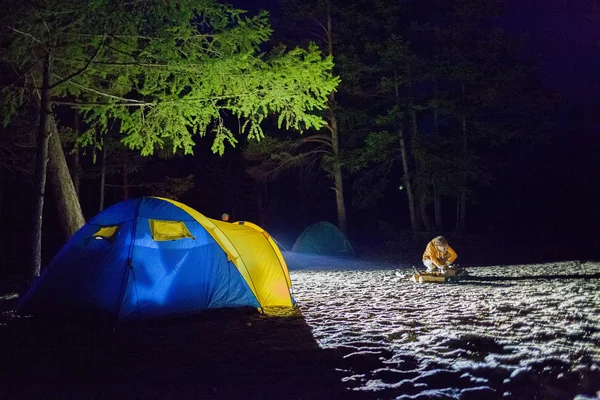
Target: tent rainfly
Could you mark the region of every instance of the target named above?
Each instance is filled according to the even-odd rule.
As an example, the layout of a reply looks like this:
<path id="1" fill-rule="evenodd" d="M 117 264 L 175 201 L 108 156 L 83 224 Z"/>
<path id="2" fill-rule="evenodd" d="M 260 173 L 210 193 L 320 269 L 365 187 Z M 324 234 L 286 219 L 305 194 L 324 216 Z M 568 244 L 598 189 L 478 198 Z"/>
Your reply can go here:
<path id="1" fill-rule="evenodd" d="M 59 252 L 19 302 L 18 311 L 23 314 L 83 316 L 95 318 L 125 320 L 142 318 L 193 314 L 206 309 L 249 306 L 260 308 L 275 306 L 292 306 L 294 302 L 290 292 L 291 282 L 287 266 L 278 247 L 264 230 L 251 223 L 231 223 L 208 218 L 182 203 L 157 197 L 142 197 L 121 202 L 98 214 L 79 230 Z"/>
<path id="2" fill-rule="evenodd" d="M 343 256 L 354 257 L 355 253 L 354 248 L 344 234 L 334 225 L 325 221 L 321 221 L 307 227 L 298 238 L 292 248 L 292 252 L 312 254 L 327 256 Z"/>

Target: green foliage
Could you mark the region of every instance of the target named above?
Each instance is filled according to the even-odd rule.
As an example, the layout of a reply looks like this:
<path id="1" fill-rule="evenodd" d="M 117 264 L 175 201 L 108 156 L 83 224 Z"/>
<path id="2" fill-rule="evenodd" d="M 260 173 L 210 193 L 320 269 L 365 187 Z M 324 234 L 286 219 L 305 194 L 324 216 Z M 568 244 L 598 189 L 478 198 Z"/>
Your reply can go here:
<path id="1" fill-rule="evenodd" d="M 381 131 L 377 132 L 370 132 L 364 141 L 364 147 L 348 151 L 345 164 L 351 172 L 357 172 L 366 168 L 370 165 L 388 163 L 392 161 L 398 152 L 398 140 L 397 136 L 387 131 Z"/>
<path id="2" fill-rule="evenodd" d="M 355 195 L 353 199 L 353 205 L 359 208 L 363 209 L 373 205 L 382 198 L 385 191 L 391 182 L 396 182 L 393 172 L 393 168 L 400 159 L 398 136 L 387 131 L 370 132 L 365 139 L 363 148 L 353 150 L 348 152 L 345 156 L 347 166 L 352 173 L 360 172 L 353 184 Z"/>
<path id="3" fill-rule="evenodd" d="M 203 136 L 210 132 L 214 135 L 213 151 L 222 154 L 227 143 L 233 147 L 237 143 L 236 134 L 244 134 L 253 139 L 263 138 L 261 123 L 271 115 L 277 114 L 279 127 L 300 130 L 320 128 L 325 123 L 317 114 L 326 107 L 328 95 L 336 88 L 339 79 L 332 75 L 333 60 L 323 57 L 315 45 L 289 50 L 278 48 L 267 54 L 260 53 L 260 45 L 269 39 L 271 33 L 266 12 L 250 18 L 245 12 L 211 0 L 198 0 L 117 2 L 112 0 L 97 0 L 85 5 L 73 0 L 52 0 L 40 6 L 29 3 L 11 6 L 4 19 L 3 43 L 9 44 L 4 62 L 19 70 L 22 77 L 30 73 L 34 81 L 39 81 L 39 60 L 49 51 L 53 62 L 53 99 L 55 103 L 72 105 L 82 113 L 89 128 L 81 144 L 92 144 L 94 135 L 106 133 L 116 119 L 125 145 L 147 156 L 169 145 L 171 152 L 182 148 L 186 154 L 193 153 L 194 135 Z M 9 119 L 24 98 L 18 94 L 22 84 L 15 84 L 2 116 Z M 241 119 L 240 129 L 236 132 L 227 127 L 226 120 L 231 117 Z"/>
<path id="4" fill-rule="evenodd" d="M 509 38 L 497 26 L 497 18 L 502 16 L 501 0 L 427 0 L 407 2 L 392 0 L 351 0 L 343 2 L 322 0 L 279 0 L 287 17 L 281 25 L 297 37 L 303 34 L 327 49 L 327 6 L 331 5 L 333 12 L 333 51 L 336 63 L 335 68 L 341 79 L 332 109 L 337 119 L 342 151 L 339 160 L 353 175 L 353 203 L 359 207 L 372 206 L 382 193 L 391 194 L 397 188 L 406 188 L 406 178 L 410 181 L 416 201 L 431 201 L 434 193 L 455 200 L 458 193 L 464 192 L 472 203 L 478 188 L 493 182 L 491 172 L 504 155 L 502 146 L 531 132 L 532 119 L 539 120 L 540 111 L 545 100 L 531 91 L 526 83 L 531 73 L 517 53 L 520 43 Z M 404 175 L 400 149 L 400 132 L 405 144 L 407 171 Z M 295 152 L 286 150 L 280 159 L 301 161 Z M 322 165 L 330 169 L 334 158 L 325 154 Z M 272 153 L 265 152 L 270 162 Z"/>
<path id="5" fill-rule="evenodd" d="M 368 123 L 369 117 L 361 102 L 358 107 L 353 107 L 352 101 L 365 96 L 360 84 L 361 77 L 364 72 L 359 53 L 362 49 L 355 46 L 363 27 L 360 19 L 362 14 L 359 2 L 354 1 L 345 3 L 326 0 L 311 0 L 307 1 L 289 0 L 279 0 L 283 13 L 283 19 L 278 21 L 282 28 L 281 36 L 285 42 L 302 43 L 309 39 L 318 43 L 321 49 L 335 56 L 335 72 L 340 75 L 339 85 L 335 95 L 329 98 L 329 112 L 325 115 L 330 123 L 326 128 L 319 131 L 317 126 L 314 133 L 299 139 L 282 140 L 281 148 L 273 148 L 272 143 L 264 146 L 272 151 L 263 151 L 264 156 L 260 162 L 251 168 L 251 176 L 257 176 L 256 170 L 282 172 L 291 168 L 298 168 L 304 173 L 311 173 L 319 168 L 335 181 L 335 170 L 346 166 L 346 162 L 357 161 L 351 157 L 353 153 L 350 149 L 360 141 L 357 131 Z M 252 159 L 262 151 L 254 151 L 251 146 L 245 154 L 246 158 Z M 270 177 L 277 176 L 271 172 Z M 339 98 L 346 99 L 342 103 Z"/>
<path id="6" fill-rule="evenodd" d="M 406 143 L 407 159 L 411 180 L 417 196 L 432 199 L 434 186 L 437 194 L 453 196 L 460 190 L 469 191 L 492 182 L 488 166 L 498 157 L 498 147 L 524 133 L 522 127 L 515 123 L 525 116 L 533 117 L 536 113 L 527 113 L 519 104 L 539 104 L 539 100 L 526 100 L 525 81 L 530 73 L 511 52 L 518 47 L 499 29 L 491 27 L 490 20 L 501 14 L 500 1 L 454 0 L 439 2 L 394 4 L 387 0 L 376 0 L 372 14 L 371 29 L 360 38 L 369 44 L 364 47 L 373 54 L 366 69 L 372 76 L 379 78 L 376 90 L 382 101 L 376 122 L 389 132 L 398 132 L 402 129 Z M 389 164 L 383 150 L 396 155 L 400 147 L 391 140 L 389 148 L 373 151 L 373 137 L 369 135 L 364 138 L 364 159 L 356 152 L 353 170 L 358 173 L 355 187 L 374 181 L 371 176 Z M 401 24 L 402 15 L 408 15 L 409 24 Z M 391 12 L 391 7 L 404 7 L 403 12 Z M 404 178 L 398 174 L 391 181 L 395 183 Z M 414 128 L 412 119 L 413 113 L 418 121 Z M 430 12 L 428 4 L 437 6 Z M 384 40 L 371 39 L 378 35 Z M 465 120 L 465 132 L 461 125 Z M 495 152 L 496 158 L 489 157 Z"/>

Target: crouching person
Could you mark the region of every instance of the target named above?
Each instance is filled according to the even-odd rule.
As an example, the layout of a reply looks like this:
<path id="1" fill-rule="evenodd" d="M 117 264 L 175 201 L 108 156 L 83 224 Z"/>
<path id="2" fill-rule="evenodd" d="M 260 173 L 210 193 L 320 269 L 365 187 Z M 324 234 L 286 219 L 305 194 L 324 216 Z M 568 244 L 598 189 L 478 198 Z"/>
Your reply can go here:
<path id="1" fill-rule="evenodd" d="M 438 236 L 433 239 L 427 246 L 423 255 L 423 263 L 427 268 L 427 272 L 435 272 L 438 270 L 443 273 L 444 273 L 449 266 L 456 260 L 457 256 L 456 252 L 450 247 L 447 240 L 442 236 Z"/>

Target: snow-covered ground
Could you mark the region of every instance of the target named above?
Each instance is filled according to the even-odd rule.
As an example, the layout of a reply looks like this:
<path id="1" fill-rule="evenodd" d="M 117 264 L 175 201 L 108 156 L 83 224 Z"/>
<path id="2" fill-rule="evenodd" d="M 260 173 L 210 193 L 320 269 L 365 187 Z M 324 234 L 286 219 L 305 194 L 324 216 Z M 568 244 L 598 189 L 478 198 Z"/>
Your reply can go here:
<path id="1" fill-rule="evenodd" d="M 287 253 L 295 298 L 300 312 L 283 310 L 280 315 L 264 315 L 253 312 L 216 312 L 181 321 L 161 321 L 156 324 L 88 331 L 60 325 L 40 325 L 15 315 L 16 294 L 7 290 L 1 293 L 0 350 L 0 392 L 9 393 L 2 398 L 153 398 L 159 399 L 186 398 L 228 399 L 251 398 L 322 399 L 507 399 L 511 400 L 600 399 L 600 276 L 600 263 L 576 262 L 467 268 L 471 276 L 485 279 L 444 284 L 417 284 L 397 276 L 414 272 L 391 261 L 372 261 L 298 256 Z"/>
<path id="2" fill-rule="evenodd" d="M 470 276 L 499 277 L 494 281 L 469 281 L 451 284 L 420 284 L 401 279 L 396 272 L 409 275 L 413 269 L 402 269 L 390 264 L 312 258 L 308 260 L 300 259 L 291 272 L 295 299 L 316 340 L 322 348 L 335 349 L 343 355 L 343 362 L 339 367 L 346 385 L 357 391 L 375 392 L 383 398 L 411 399 L 418 398 L 480 398 L 549 399 L 598 398 L 600 389 L 600 279 L 561 278 L 556 275 L 591 274 L 600 273 L 600 264 L 573 262 L 516 266 L 501 266 L 469 268 Z"/>

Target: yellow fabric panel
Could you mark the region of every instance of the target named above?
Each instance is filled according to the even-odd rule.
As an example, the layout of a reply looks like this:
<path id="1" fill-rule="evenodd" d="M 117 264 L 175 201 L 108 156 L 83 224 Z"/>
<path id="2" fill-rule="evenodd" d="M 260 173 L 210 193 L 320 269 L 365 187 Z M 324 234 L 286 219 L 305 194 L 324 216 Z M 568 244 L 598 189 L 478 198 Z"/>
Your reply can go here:
<path id="1" fill-rule="evenodd" d="M 100 228 L 97 232 L 92 235 L 92 237 L 99 237 L 111 240 L 114 238 L 119 227 L 119 225 L 114 225 L 112 226 L 105 226 Z"/>
<path id="2" fill-rule="evenodd" d="M 279 259 L 276 252 L 277 247 L 273 247 L 262 231 L 262 229 L 258 230 L 251 226 L 236 224 L 225 224 L 221 229 L 230 239 L 245 262 L 258 293 L 260 302 L 264 307 L 271 306 L 292 306 L 289 281 L 286 264 Z"/>
<path id="3" fill-rule="evenodd" d="M 262 307 L 275 306 L 292 306 L 290 287 L 291 283 L 287 266 L 280 252 L 272 239 L 262 228 L 247 222 L 243 225 L 208 218 L 192 208 L 186 205 L 173 200 L 163 199 L 185 211 L 203 226 L 227 254 L 239 271 L 257 298 Z"/>
<path id="4" fill-rule="evenodd" d="M 254 294 L 260 303 L 260 299 L 254 286 L 249 272 L 242 258 L 229 239 L 216 224 L 223 224 L 232 225 L 226 222 L 214 220 L 206 217 L 194 209 L 182 203 L 170 199 L 160 198 L 163 200 L 169 202 L 185 211 L 204 227 L 226 253 L 228 257 L 234 264 L 240 272 Z"/>
<path id="5" fill-rule="evenodd" d="M 291 287 L 291 281 L 288 268 L 284 258 L 278 246 L 270 235 L 264 229 L 257 225 L 251 222 L 245 221 L 244 220 L 243 225 L 252 227 L 258 231 L 266 238 L 273 249 L 282 267 L 283 272 L 285 276 L 288 287 Z M 241 223 L 237 222 L 239 224 Z"/>
<path id="6" fill-rule="evenodd" d="M 187 238 L 194 238 L 185 225 L 183 221 L 175 221 L 163 220 L 149 219 L 150 230 L 153 238 L 156 241 L 165 241 L 182 239 Z"/>

